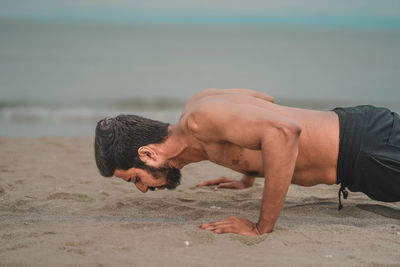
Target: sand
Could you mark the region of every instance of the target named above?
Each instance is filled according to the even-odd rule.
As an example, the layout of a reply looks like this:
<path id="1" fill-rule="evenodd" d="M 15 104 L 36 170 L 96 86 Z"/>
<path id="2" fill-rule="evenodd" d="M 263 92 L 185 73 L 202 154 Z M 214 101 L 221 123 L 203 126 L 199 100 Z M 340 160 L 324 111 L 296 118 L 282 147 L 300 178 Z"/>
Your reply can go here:
<path id="1" fill-rule="evenodd" d="M 325 266 L 400 266 L 400 203 L 385 203 L 373 201 L 360 193 L 350 193 L 342 211 L 338 211 L 337 186 L 318 186 L 306 188 L 291 186 L 278 222 L 273 233 L 257 237 L 244 237 L 232 234 L 218 235 L 196 228 L 199 224 L 224 218 L 233 215 L 256 221 L 258 217 L 263 183 L 259 178 L 253 188 L 238 191 L 194 187 L 201 181 L 223 175 L 239 178 L 239 174 L 207 162 L 203 162 L 186 166 L 182 172 L 183 176 L 182 185 L 175 190 L 141 193 L 133 185 L 116 178 L 104 178 L 99 175 L 94 162 L 93 137 L 71 138 L 52 138 L 24 139 L 0 138 L 0 266 L 7 266 Z"/>

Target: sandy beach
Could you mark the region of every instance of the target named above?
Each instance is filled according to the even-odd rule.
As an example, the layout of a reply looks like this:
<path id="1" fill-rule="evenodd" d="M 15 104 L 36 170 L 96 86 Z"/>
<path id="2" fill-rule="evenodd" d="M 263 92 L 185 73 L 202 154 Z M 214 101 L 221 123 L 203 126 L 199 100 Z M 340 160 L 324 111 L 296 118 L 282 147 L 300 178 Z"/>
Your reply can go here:
<path id="1" fill-rule="evenodd" d="M 101 177 L 95 165 L 93 150 L 93 137 L 68 138 L 64 137 L 45 137 L 36 139 L 22 139 L 0 138 L 0 266 L 7 266 L 400 266 L 400 203 L 385 203 L 373 201 L 360 193 L 350 193 L 342 211 L 338 211 L 337 186 L 318 186 L 306 188 L 291 186 L 278 222 L 273 233 L 257 237 L 244 237 L 232 234 L 218 235 L 196 228 L 200 223 L 218 220 L 233 215 L 256 221 L 259 213 L 263 182 L 259 178 L 254 187 L 239 191 L 194 187 L 201 181 L 222 175 L 239 178 L 239 174 L 207 162 L 203 162 L 186 166 L 182 171 L 182 185 L 173 191 L 139 192 L 133 184 L 129 184 L 119 179 Z"/>

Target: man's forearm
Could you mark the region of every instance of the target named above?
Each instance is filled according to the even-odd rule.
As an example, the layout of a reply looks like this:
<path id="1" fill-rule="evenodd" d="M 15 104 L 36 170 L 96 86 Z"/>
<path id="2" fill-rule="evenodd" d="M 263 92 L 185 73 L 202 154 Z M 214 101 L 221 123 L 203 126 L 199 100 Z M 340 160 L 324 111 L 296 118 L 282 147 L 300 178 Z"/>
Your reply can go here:
<path id="1" fill-rule="evenodd" d="M 263 147 L 262 151 L 265 176 L 262 204 L 259 220 L 257 224 L 257 229 L 261 234 L 272 231 L 281 211 L 293 174 L 298 152 L 298 142 L 300 131 L 295 130 L 293 131 L 289 131 L 284 134 L 278 135 L 276 140 L 273 142 L 268 142 L 262 145 Z M 264 152 L 268 149 L 268 153 Z"/>
<path id="2" fill-rule="evenodd" d="M 261 233 L 259 234 L 267 233 L 272 231 L 281 211 L 288 188 L 290 184 L 290 180 L 282 184 L 278 186 L 280 187 L 275 186 L 273 179 L 266 179 L 265 183 L 261 210 L 259 219 L 257 223 L 257 230 Z"/>

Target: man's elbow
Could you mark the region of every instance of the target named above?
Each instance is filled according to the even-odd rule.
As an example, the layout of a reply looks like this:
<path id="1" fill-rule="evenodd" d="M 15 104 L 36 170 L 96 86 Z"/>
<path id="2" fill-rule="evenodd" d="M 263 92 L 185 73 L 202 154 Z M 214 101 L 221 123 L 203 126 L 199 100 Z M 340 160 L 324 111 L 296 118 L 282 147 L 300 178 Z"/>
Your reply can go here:
<path id="1" fill-rule="evenodd" d="M 276 125 L 273 127 L 269 126 L 266 130 L 261 141 L 261 148 L 265 145 L 270 146 L 271 142 L 275 144 L 280 143 L 286 146 L 290 146 L 298 144 L 302 131 L 302 126 L 295 122 L 293 123 L 287 123 Z"/>
<path id="2" fill-rule="evenodd" d="M 296 137 L 300 137 L 302 130 L 302 128 L 300 124 L 296 123 L 292 123 L 288 128 L 290 128 L 287 130 L 291 133 L 290 134 Z"/>
<path id="3" fill-rule="evenodd" d="M 280 127 L 279 128 L 280 131 L 283 135 L 287 141 L 293 141 L 297 142 L 300 137 L 302 132 L 302 128 L 301 125 L 295 122 L 291 122 Z"/>

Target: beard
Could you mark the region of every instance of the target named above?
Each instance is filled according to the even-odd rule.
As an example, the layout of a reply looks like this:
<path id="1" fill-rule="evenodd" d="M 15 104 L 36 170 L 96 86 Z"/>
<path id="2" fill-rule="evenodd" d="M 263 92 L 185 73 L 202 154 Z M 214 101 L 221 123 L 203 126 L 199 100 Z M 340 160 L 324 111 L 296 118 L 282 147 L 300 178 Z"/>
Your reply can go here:
<path id="1" fill-rule="evenodd" d="M 179 185 L 180 185 L 181 178 L 181 174 L 180 170 L 174 167 L 169 166 L 165 163 L 164 165 L 160 167 L 156 167 L 150 166 L 145 165 L 144 168 L 146 170 L 151 174 L 153 175 L 155 179 L 160 179 L 158 178 L 165 177 L 166 179 L 166 184 L 162 187 L 166 187 L 168 189 L 174 189 Z M 155 187 L 149 187 L 149 189 L 154 191 Z"/>

